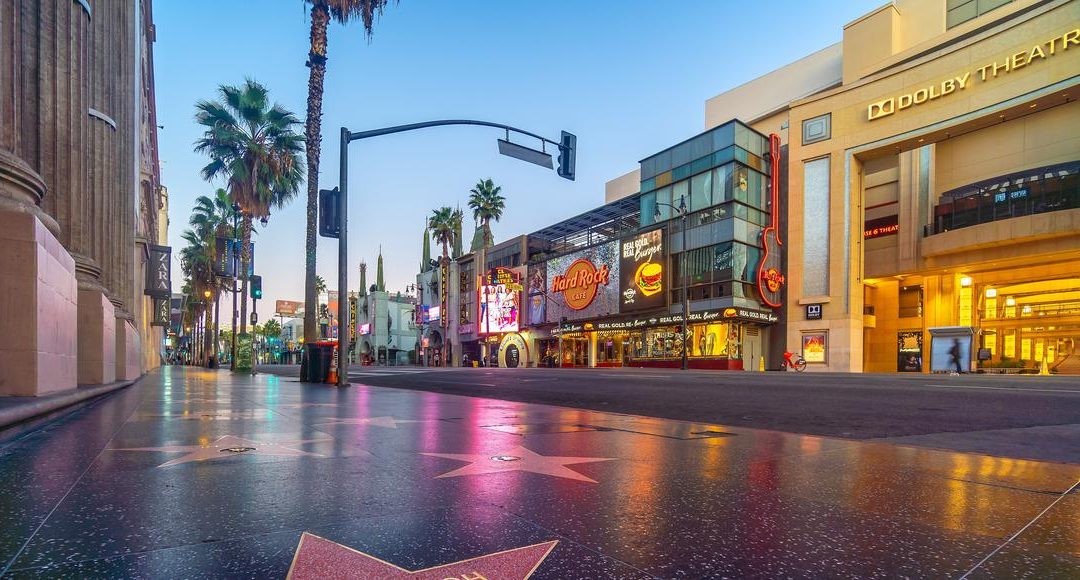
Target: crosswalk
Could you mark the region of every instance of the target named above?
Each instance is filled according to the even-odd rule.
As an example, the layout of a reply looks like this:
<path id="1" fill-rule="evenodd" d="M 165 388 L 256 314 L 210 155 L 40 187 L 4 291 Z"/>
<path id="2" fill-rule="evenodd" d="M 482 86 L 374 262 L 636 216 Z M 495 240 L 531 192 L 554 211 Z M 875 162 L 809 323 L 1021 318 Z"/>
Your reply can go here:
<path id="1" fill-rule="evenodd" d="M 361 367 L 360 369 L 350 368 L 349 373 L 349 377 L 374 376 L 384 376 L 405 375 L 432 372 L 433 369 L 414 367 Z"/>

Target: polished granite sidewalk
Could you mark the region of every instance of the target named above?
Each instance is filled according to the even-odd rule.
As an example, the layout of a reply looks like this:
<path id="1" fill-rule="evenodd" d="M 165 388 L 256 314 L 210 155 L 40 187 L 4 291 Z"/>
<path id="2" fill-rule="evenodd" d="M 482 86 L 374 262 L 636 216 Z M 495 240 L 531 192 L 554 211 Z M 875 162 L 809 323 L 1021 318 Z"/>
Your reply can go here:
<path id="1" fill-rule="evenodd" d="M 171 367 L 43 428 L 0 443 L 0 576 L 103 578 L 287 577 L 428 578 L 668 578 L 777 577 L 1080 578 L 1080 466 L 1026 461 L 845 440 L 357 385 L 344 390 L 286 379 Z"/>

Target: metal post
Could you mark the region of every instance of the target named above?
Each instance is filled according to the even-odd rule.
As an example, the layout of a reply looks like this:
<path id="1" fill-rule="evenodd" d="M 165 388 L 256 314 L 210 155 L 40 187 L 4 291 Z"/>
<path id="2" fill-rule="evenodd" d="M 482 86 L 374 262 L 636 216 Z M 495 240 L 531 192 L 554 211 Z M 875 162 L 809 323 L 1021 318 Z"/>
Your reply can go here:
<path id="1" fill-rule="evenodd" d="M 682 209 L 682 246 L 684 286 L 683 291 L 683 339 L 682 362 L 682 370 L 688 370 L 688 358 L 689 340 L 688 336 L 689 318 L 689 298 L 688 296 L 690 281 L 688 270 L 687 226 L 687 213 L 686 209 Z"/>
<path id="2" fill-rule="evenodd" d="M 340 165 L 338 206 L 339 238 L 338 290 L 339 294 L 338 315 L 339 324 L 338 341 L 338 387 L 344 387 L 348 385 L 348 361 L 347 357 L 349 337 L 347 329 L 342 327 L 349 320 L 348 313 L 348 302 L 347 283 L 348 277 L 347 254 L 347 211 L 348 189 L 347 184 L 348 148 L 350 140 L 350 131 L 342 126 L 340 142 Z"/>

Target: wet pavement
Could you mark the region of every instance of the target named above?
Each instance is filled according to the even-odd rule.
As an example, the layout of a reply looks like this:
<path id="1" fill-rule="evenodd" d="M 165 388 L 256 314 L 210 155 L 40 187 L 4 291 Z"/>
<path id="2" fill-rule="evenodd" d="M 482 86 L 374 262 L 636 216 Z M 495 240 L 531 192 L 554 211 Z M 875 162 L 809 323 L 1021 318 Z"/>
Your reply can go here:
<path id="1" fill-rule="evenodd" d="M 342 577 L 485 578 L 773 578 L 777 577 L 1080 578 L 1080 467 L 831 438 L 360 385 L 343 390 L 268 375 L 250 376 L 173 367 L 37 430 L 0 442 L 0 576 L 146 578 L 241 577 L 265 578 Z"/>

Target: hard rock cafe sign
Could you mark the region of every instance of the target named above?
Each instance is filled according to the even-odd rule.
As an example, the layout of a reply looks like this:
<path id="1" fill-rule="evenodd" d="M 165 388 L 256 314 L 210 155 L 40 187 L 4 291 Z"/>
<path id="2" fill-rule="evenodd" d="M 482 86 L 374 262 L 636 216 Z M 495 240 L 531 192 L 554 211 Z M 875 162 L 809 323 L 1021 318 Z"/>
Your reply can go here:
<path id="1" fill-rule="evenodd" d="M 782 243 L 779 237 L 778 223 L 779 211 L 779 172 L 780 140 L 778 135 L 774 134 L 770 136 L 770 163 L 771 167 L 770 184 L 770 224 L 762 233 L 763 254 L 758 266 L 756 284 L 763 303 L 773 308 L 779 308 L 782 304 L 782 290 L 786 280 L 785 276 L 781 270 L 781 257 L 780 253 Z"/>
<path id="2" fill-rule="evenodd" d="M 553 278 L 551 290 L 555 294 L 562 293 L 567 306 L 574 310 L 581 310 L 589 306 L 595 298 L 601 285 L 607 286 L 610 281 L 610 271 L 606 264 L 598 268 L 589 259 L 581 258 L 572 263 L 563 275 L 558 275 Z"/>

